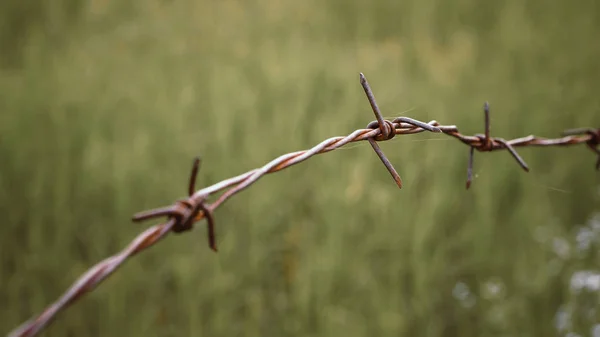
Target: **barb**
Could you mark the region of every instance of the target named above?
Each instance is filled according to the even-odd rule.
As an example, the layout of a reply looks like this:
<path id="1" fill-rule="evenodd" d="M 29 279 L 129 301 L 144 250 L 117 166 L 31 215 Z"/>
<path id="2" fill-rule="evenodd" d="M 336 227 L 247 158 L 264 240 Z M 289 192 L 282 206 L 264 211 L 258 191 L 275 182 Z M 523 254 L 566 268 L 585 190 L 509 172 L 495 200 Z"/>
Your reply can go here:
<path id="1" fill-rule="evenodd" d="M 485 124 L 485 133 L 467 136 L 460 133 L 455 125 L 441 125 L 435 120 L 426 123 L 406 117 L 399 117 L 391 121 L 384 120 L 375 101 L 374 96 L 362 72 L 360 80 L 376 118 L 363 129 L 357 130 L 344 137 L 333 137 L 325 140 L 310 149 L 282 155 L 261 167 L 222 181 L 194 192 L 197 173 L 201 162 L 197 157 L 194 161 L 188 187 L 188 198 L 176 201 L 173 205 L 134 214 L 133 221 L 138 222 L 161 217 L 167 217 L 166 223 L 153 226 L 140 234 L 121 252 L 98 263 L 82 276 L 55 302 L 48 307 L 39 315 L 24 323 L 9 334 L 10 337 L 34 336 L 47 326 L 59 312 L 63 310 L 86 293 L 94 289 L 105 279 L 120 267 L 128 258 L 153 245 L 166 236 L 169 232 L 180 233 L 191 230 L 194 223 L 206 218 L 207 222 L 209 248 L 217 252 L 213 211 L 234 195 L 250 186 L 264 175 L 279 171 L 302 162 L 316 155 L 332 151 L 349 143 L 367 140 L 393 177 L 399 187 L 402 187 L 402 182 L 397 172 L 378 146 L 377 142 L 391 139 L 397 135 L 409 135 L 424 132 L 441 132 L 458 140 L 470 147 L 466 188 L 471 186 L 474 151 L 487 152 L 507 150 L 526 172 L 530 169 L 514 149 L 519 147 L 587 145 L 597 156 L 596 169 L 600 169 L 600 129 L 587 128 L 567 130 L 562 138 L 541 138 L 532 135 L 507 141 L 501 138 L 490 137 L 489 103 L 484 104 Z M 210 205 L 205 201 L 211 196 L 221 191 L 225 191 Z"/>
<path id="2" fill-rule="evenodd" d="M 360 73 L 360 82 L 364 90 L 376 118 L 377 125 L 373 125 L 373 128 L 379 128 L 381 134 L 379 135 L 377 140 L 388 140 L 394 137 L 393 127 L 389 121 L 384 120 L 384 119 L 377 104 L 373 93 L 363 73 Z M 379 146 L 374 138 L 369 138 L 368 140 L 373 149 L 393 178 L 399 188 L 402 188 L 402 182 L 401 178 L 391 163 L 387 158 Z"/>

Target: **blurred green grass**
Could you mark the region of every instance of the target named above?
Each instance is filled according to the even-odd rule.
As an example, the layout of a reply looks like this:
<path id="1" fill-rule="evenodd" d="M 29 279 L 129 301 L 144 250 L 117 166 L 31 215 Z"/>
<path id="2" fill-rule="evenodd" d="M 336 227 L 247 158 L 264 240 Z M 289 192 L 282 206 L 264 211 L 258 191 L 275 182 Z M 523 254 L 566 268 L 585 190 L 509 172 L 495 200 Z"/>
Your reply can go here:
<path id="1" fill-rule="evenodd" d="M 439 0 L 403 1 L 148 1 L 144 3 L 64 0 L 41 6 L 10 0 L 0 4 L 0 67 L 0 210 L 4 217 L 1 244 L 0 328 L 6 333 L 57 298 L 88 267 L 124 246 L 147 225 L 130 224 L 132 213 L 166 204 L 184 196 L 192 157 L 199 155 L 204 159 L 198 182 L 205 186 L 261 165 L 282 153 L 308 148 L 330 136 L 345 135 L 374 119 L 358 81 L 358 72 L 365 72 L 386 117 L 402 115 L 456 125 L 467 135 L 483 131 L 482 102 L 491 101 L 493 134 L 507 139 L 532 134 L 555 137 L 565 128 L 600 125 L 599 5 L 593 1 L 578 2 Z M 480 336 L 588 335 L 598 322 L 597 252 L 599 181 L 591 152 L 583 147 L 519 150 L 533 171 L 523 174 L 507 153 L 476 154 L 476 178 L 470 192 L 464 190 L 468 149 L 456 141 L 429 133 L 397 138 L 381 145 L 402 176 L 406 187 L 399 191 L 367 144 L 352 145 L 267 177 L 220 208 L 216 213 L 220 254 L 212 254 L 205 245 L 204 225 L 185 235 L 171 237 L 129 262 L 104 284 L 61 314 L 46 332 L 57 336 L 169 336 L 173 335 L 316 336 Z"/>

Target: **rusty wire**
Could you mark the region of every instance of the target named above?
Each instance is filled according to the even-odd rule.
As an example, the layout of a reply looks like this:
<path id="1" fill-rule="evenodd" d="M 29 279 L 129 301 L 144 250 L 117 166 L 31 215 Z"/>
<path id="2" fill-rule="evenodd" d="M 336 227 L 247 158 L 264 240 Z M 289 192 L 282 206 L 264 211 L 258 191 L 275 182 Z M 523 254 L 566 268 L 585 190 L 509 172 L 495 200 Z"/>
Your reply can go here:
<path id="1" fill-rule="evenodd" d="M 194 223 L 203 219 L 207 220 L 209 246 L 213 251 L 217 251 L 214 229 L 213 211 L 234 195 L 250 186 L 266 174 L 276 172 L 304 161 L 318 154 L 329 152 L 352 142 L 367 140 L 392 176 L 398 187 L 402 188 L 402 180 L 377 143 L 391 139 L 398 135 L 409 135 L 427 131 L 446 134 L 459 140 L 470 147 L 468 164 L 466 189 L 471 186 L 474 151 L 487 152 L 502 150 L 507 150 L 524 171 L 529 171 L 528 166 L 514 149 L 518 147 L 543 146 L 566 146 L 580 144 L 585 144 L 598 156 L 595 167 L 600 170 L 600 129 L 586 128 L 566 130 L 563 137 L 553 139 L 530 136 L 508 140 L 490 136 L 489 103 L 484 103 L 485 133 L 468 136 L 461 134 L 455 125 L 441 125 L 435 120 L 426 123 L 406 117 L 399 117 L 391 121 L 383 119 L 367 80 L 361 72 L 360 81 L 376 118 L 363 129 L 359 129 L 344 137 L 333 137 L 325 140 L 310 149 L 282 155 L 263 166 L 196 191 L 195 183 L 200 161 L 195 158 L 189 183 L 188 198 L 176 201 L 173 205 L 135 214 L 132 220 L 137 222 L 160 217 L 167 217 L 167 221 L 151 227 L 140 234 L 121 252 L 98 263 L 81 276 L 58 300 L 46 308 L 42 313 L 26 322 L 11 332 L 9 337 L 34 336 L 47 326 L 57 314 L 83 295 L 92 290 L 115 271 L 129 258 L 160 241 L 171 231 L 178 233 L 191 230 Z M 226 189 L 211 205 L 206 202 L 207 197 Z"/>

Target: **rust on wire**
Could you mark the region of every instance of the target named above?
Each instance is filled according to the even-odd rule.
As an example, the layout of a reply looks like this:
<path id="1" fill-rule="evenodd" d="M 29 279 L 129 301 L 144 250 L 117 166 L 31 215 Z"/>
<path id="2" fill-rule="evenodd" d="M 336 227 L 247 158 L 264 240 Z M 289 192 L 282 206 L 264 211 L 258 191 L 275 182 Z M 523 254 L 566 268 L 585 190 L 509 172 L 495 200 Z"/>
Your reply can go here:
<path id="1" fill-rule="evenodd" d="M 360 82 L 368 99 L 376 119 L 367 125 L 367 129 L 359 129 L 344 137 L 333 137 L 325 140 L 308 150 L 294 152 L 282 155 L 263 166 L 196 191 L 195 184 L 200 161 L 197 157 L 194 161 L 188 187 L 188 199 L 175 201 L 172 205 L 138 213 L 132 219 L 137 222 L 152 219 L 166 217 L 166 222 L 151 227 L 140 234 L 121 252 L 98 263 L 81 276 L 58 300 L 46 308 L 43 312 L 24 323 L 9 334 L 10 337 L 33 336 L 41 331 L 63 310 L 86 293 L 93 290 L 104 280 L 114 272 L 129 258 L 158 242 L 170 232 L 181 233 L 192 229 L 194 223 L 203 219 L 207 219 L 208 241 L 210 250 L 217 251 L 213 211 L 234 195 L 250 186 L 264 175 L 279 171 L 304 161 L 316 155 L 332 151 L 349 143 L 367 140 L 371 145 L 394 179 L 399 188 L 403 186 L 400 176 L 378 146 L 377 142 L 391 139 L 397 135 L 407 135 L 425 132 L 441 132 L 458 140 L 470 147 L 467 174 L 467 189 L 471 186 L 474 151 L 487 152 L 507 150 L 525 171 L 530 170 L 514 148 L 521 147 L 548 146 L 566 146 L 584 144 L 597 155 L 596 169 L 600 169 L 600 129 L 586 128 L 566 130 L 562 138 L 541 138 L 532 135 L 507 141 L 503 139 L 490 136 L 489 103 L 484 103 L 485 130 L 483 134 L 468 136 L 461 134 L 455 125 L 441 125 L 435 120 L 426 123 L 407 117 L 399 117 L 391 121 L 383 119 L 371 89 L 364 75 L 360 73 Z M 209 196 L 224 191 L 211 205 L 206 202 Z"/>
<path id="2" fill-rule="evenodd" d="M 447 133 L 458 138 L 469 145 L 470 145 L 469 162 L 468 163 L 466 188 L 469 189 L 471 184 L 474 156 L 474 150 L 482 151 L 480 152 L 497 150 L 503 148 L 507 149 L 520 166 L 527 172 L 529 172 L 529 168 L 523 159 L 519 155 L 510 143 L 501 138 L 494 138 L 490 137 L 490 111 L 489 102 L 484 102 L 484 118 L 485 122 L 484 127 L 484 134 L 476 134 L 475 137 L 479 138 L 479 142 L 474 141 L 465 137 L 459 137 L 458 131 L 456 134 Z"/>
<path id="3" fill-rule="evenodd" d="M 392 123 L 384 119 L 377 104 L 373 93 L 363 73 L 360 73 L 360 82 L 364 90 L 376 118 L 376 125 L 373 125 L 372 129 L 379 128 L 380 134 L 376 137 L 368 139 L 368 140 L 373 149 L 393 178 L 399 188 L 402 188 L 402 182 L 401 178 L 391 163 L 387 158 L 375 140 L 382 141 L 392 139 L 395 135 L 394 129 Z"/>
<path id="4" fill-rule="evenodd" d="M 207 218 L 208 240 L 209 246 L 213 251 L 217 252 L 214 221 L 211 208 L 205 204 L 206 195 L 198 194 L 195 195 L 195 184 L 200 162 L 200 158 L 195 158 L 193 164 L 188 187 L 188 199 L 177 201 L 174 205 L 147 211 L 141 212 L 135 215 L 132 220 L 137 222 L 165 216 L 176 219 L 176 223 L 172 230 L 176 233 L 179 233 L 191 230 L 196 219 L 200 213 L 200 218 Z"/>
<path id="5" fill-rule="evenodd" d="M 363 88 L 376 118 L 376 120 L 368 124 L 367 128 L 372 129 L 379 129 L 380 134 L 375 137 L 368 138 L 368 140 L 373 149 L 393 178 L 399 188 L 402 188 L 402 182 L 401 178 L 391 163 L 387 158 L 377 143 L 377 141 L 385 141 L 394 138 L 396 134 L 395 130 L 397 124 L 404 122 L 431 132 L 442 132 L 439 128 L 427 124 L 407 117 L 401 117 L 397 118 L 393 121 L 384 120 L 384 119 L 377 104 L 373 93 L 363 73 L 360 73 L 360 82 Z"/>

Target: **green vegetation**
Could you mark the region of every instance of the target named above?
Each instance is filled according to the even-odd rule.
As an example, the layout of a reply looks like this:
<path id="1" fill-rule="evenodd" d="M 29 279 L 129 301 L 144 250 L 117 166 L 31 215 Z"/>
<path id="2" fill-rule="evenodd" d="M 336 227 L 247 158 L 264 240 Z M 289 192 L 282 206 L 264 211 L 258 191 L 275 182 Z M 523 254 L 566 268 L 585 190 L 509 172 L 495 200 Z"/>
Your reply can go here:
<path id="1" fill-rule="evenodd" d="M 508 139 L 532 134 L 556 138 L 566 127 L 600 127 L 600 12 L 596 1 L 385 1 L 265 1 L 54 1 L 45 5 L 13 0 L 0 3 L 0 199 L 1 227 L 0 332 L 6 333 L 53 301 L 89 266 L 121 249 L 149 224 L 131 224 L 130 215 L 140 210 L 166 205 L 184 196 L 193 156 L 203 157 L 199 185 L 211 184 L 261 165 L 282 153 L 308 148 L 329 137 L 349 133 L 374 119 L 357 77 L 364 71 L 387 118 L 399 115 L 457 125 L 466 135 L 483 132 L 483 101 L 491 102 L 492 134 Z M 532 172 L 524 173 L 506 152 L 475 154 L 475 180 L 469 192 L 464 189 L 468 148 L 455 140 L 431 133 L 396 138 L 381 145 L 406 183 L 399 191 L 367 143 L 352 145 L 264 178 L 215 212 L 220 253 L 214 254 L 207 248 L 204 222 L 185 235 L 173 235 L 129 262 L 102 285 L 67 310 L 45 331 L 50 336 L 560 336 L 572 332 L 589 336 L 600 318 L 598 295 L 600 174 L 594 170 L 595 157 L 586 147 L 520 149 Z"/>

